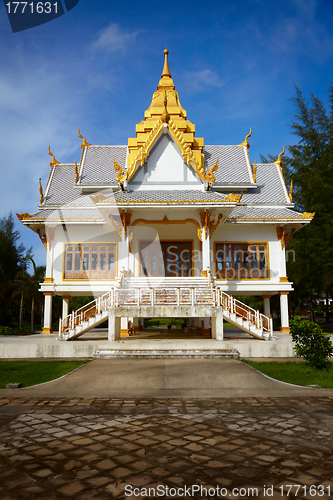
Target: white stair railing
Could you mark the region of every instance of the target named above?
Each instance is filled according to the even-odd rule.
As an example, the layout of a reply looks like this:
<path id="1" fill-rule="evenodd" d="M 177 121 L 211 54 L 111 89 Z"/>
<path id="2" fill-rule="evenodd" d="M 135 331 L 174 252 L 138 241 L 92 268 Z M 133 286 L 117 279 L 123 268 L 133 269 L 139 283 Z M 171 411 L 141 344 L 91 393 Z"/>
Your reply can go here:
<path id="1" fill-rule="evenodd" d="M 219 291 L 219 298 L 217 301 L 217 306 L 219 302 L 223 309 L 228 311 L 230 314 L 234 314 L 238 317 L 241 317 L 244 321 L 248 321 L 250 325 L 254 326 L 258 329 L 260 329 L 264 332 L 265 331 L 271 335 L 272 337 L 273 333 L 273 325 L 272 318 L 269 318 L 263 314 L 247 305 L 234 298 L 234 297 L 220 290 Z"/>

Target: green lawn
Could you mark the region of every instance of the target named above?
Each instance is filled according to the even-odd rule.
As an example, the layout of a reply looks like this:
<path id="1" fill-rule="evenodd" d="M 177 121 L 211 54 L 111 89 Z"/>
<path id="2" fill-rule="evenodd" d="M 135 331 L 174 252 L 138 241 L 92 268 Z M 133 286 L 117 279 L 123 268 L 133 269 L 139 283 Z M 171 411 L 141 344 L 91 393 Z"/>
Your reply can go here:
<path id="1" fill-rule="evenodd" d="M 62 376 L 89 361 L 84 360 L 64 361 L 51 360 L 35 361 L 8 361 L 0 360 L 0 387 L 1 389 L 5 388 L 7 383 L 21 383 L 23 388 L 34 385 L 53 380 Z"/>
<path id="2" fill-rule="evenodd" d="M 303 386 L 312 385 L 317 385 L 324 388 L 333 388 L 333 362 L 328 363 L 328 368 L 321 371 L 316 370 L 312 368 L 305 362 L 277 362 L 273 361 L 263 362 L 255 362 L 248 360 L 243 360 L 243 362 L 249 365 L 267 375 L 273 378 L 281 381 Z"/>

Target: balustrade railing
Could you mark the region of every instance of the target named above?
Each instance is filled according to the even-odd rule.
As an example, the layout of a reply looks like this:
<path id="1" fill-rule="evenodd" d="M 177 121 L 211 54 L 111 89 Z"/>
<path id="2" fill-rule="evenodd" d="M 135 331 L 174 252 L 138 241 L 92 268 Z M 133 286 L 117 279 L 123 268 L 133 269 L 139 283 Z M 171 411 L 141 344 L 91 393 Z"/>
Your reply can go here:
<path id="1" fill-rule="evenodd" d="M 59 320 L 59 335 L 75 329 L 75 327 L 87 321 L 92 317 L 109 309 L 110 307 L 124 305 L 148 306 L 161 305 L 174 305 L 178 306 L 185 305 L 212 305 L 221 306 L 223 310 L 227 310 L 230 314 L 234 314 L 245 322 L 271 334 L 273 333 L 272 320 L 261 313 L 224 292 L 218 289 L 210 288 L 171 288 L 136 288 L 130 289 L 118 288 L 114 288 L 105 294 L 97 298 L 70 314 L 64 318 Z"/>

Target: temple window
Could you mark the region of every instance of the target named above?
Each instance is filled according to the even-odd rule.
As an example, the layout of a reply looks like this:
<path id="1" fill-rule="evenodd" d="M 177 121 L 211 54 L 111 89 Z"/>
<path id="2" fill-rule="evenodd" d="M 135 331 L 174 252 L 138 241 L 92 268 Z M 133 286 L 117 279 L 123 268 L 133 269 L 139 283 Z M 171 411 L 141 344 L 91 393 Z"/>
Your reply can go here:
<path id="1" fill-rule="evenodd" d="M 217 242 L 215 245 L 215 271 L 217 279 L 269 279 L 268 247 L 267 243 L 243 242 L 236 242 L 232 243 L 226 242 Z"/>
<path id="2" fill-rule="evenodd" d="M 115 278 L 116 268 L 115 270 L 116 252 L 116 243 L 78 243 L 74 244 L 65 244 L 64 271 L 64 279 L 84 280 L 87 279 L 111 279 Z"/>

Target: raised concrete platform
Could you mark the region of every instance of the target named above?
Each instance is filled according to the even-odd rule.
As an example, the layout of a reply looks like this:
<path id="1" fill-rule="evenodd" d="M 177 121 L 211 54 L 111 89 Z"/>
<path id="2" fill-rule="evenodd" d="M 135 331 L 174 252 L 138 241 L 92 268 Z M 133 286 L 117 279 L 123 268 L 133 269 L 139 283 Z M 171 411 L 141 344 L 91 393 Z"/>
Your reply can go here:
<path id="1" fill-rule="evenodd" d="M 5 359 L 50 358 L 93 358 L 96 351 L 113 350 L 138 351 L 136 350 L 152 351 L 156 350 L 163 351 L 208 351 L 237 350 L 242 358 L 294 357 L 293 345 L 290 335 L 275 332 L 273 340 L 265 341 L 255 339 L 234 328 L 225 330 L 225 341 L 219 341 L 203 337 L 183 338 L 173 330 L 165 334 L 157 332 L 147 332 L 131 337 L 123 338 L 118 341 L 107 341 L 107 330 L 95 330 L 84 335 L 78 340 L 63 342 L 57 340 L 58 334 L 47 335 L 39 334 L 28 336 L 0 336 L 0 358 Z"/>

